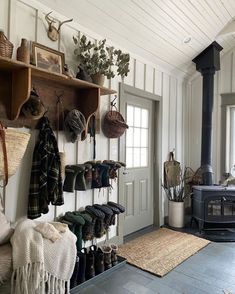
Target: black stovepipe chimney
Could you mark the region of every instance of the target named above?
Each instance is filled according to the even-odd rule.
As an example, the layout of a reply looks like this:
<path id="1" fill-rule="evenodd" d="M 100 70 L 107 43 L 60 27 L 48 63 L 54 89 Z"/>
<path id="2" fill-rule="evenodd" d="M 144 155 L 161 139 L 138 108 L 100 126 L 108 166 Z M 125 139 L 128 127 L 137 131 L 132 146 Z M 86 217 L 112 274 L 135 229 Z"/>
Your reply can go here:
<path id="1" fill-rule="evenodd" d="M 213 176 L 212 165 L 212 153 L 211 149 L 212 137 L 212 113 L 213 109 L 214 87 L 214 77 L 215 71 L 220 70 L 220 52 L 223 48 L 215 41 L 210 45 L 195 58 L 192 60 L 196 65 L 196 70 L 202 73 L 203 79 L 203 85 L 202 118 L 202 125 L 201 160 L 201 166 L 203 182 L 203 185 L 213 185 L 213 181 L 212 174 Z"/>

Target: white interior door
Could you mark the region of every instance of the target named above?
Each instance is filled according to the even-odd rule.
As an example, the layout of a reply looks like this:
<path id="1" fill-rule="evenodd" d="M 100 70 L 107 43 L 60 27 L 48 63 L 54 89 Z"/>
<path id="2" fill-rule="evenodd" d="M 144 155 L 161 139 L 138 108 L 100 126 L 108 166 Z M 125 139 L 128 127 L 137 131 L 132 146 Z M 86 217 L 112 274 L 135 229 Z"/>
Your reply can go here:
<path id="1" fill-rule="evenodd" d="M 143 228 L 153 224 L 153 155 L 154 151 L 153 144 L 153 101 L 139 97 L 129 93 L 127 93 L 121 98 L 120 109 L 122 114 L 124 115 L 129 127 L 121 141 L 120 152 L 120 159 L 126 162 L 126 169 L 120 176 L 119 194 L 122 195 L 123 203 L 126 209 L 124 220 L 123 234 L 124 236 Z"/>

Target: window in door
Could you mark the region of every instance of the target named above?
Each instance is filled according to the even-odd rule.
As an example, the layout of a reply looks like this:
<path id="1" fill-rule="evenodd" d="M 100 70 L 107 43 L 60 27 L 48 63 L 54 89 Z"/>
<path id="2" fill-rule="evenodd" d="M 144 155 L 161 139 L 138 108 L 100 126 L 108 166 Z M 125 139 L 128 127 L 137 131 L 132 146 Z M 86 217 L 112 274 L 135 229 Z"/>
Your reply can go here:
<path id="1" fill-rule="evenodd" d="M 127 103 L 126 113 L 126 117 L 127 123 L 129 127 L 126 133 L 126 162 L 127 168 L 133 168 L 146 167 L 148 166 L 149 156 L 149 110 L 144 108 L 138 107 Z"/>
<path id="2" fill-rule="evenodd" d="M 229 94 L 221 94 L 221 177 L 227 173 L 231 172 L 231 168 L 235 165 L 235 95 L 233 94 L 227 93 Z"/>
<path id="3" fill-rule="evenodd" d="M 231 169 L 235 164 L 235 106 L 231 106 L 233 107 L 228 107 L 227 112 L 228 112 L 227 117 L 227 129 L 228 135 L 227 133 L 228 140 L 227 149 L 228 147 L 227 154 L 227 166 L 229 172 Z"/>

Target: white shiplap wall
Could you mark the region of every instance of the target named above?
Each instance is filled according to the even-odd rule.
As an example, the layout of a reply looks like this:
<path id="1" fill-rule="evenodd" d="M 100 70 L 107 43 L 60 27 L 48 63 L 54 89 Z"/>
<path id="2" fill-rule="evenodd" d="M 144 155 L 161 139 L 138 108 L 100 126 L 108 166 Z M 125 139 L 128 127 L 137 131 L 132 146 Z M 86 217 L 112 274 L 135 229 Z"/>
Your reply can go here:
<path id="1" fill-rule="evenodd" d="M 183 162 L 184 158 L 184 115 L 185 108 L 183 103 L 185 84 L 181 78 L 171 75 L 156 65 L 147 62 L 143 62 L 143 58 L 137 58 L 134 51 L 130 62 L 130 72 L 124 83 L 156 94 L 162 96 L 162 112 L 163 114 L 161 147 L 162 151 L 161 162 L 161 167 L 166 159 L 170 150 L 175 149 L 177 160 Z M 44 15 L 51 9 L 41 5 L 37 0 L 0 0 L 0 26 L 15 44 L 15 48 L 17 48 L 22 37 L 33 40 L 55 49 L 63 51 L 66 57 L 66 62 L 76 73 L 76 60 L 73 55 L 73 51 L 74 45 L 72 39 L 72 35 L 77 35 L 79 30 L 90 38 L 102 39 L 102 37 L 75 23 L 62 26 L 60 42 L 52 42 L 47 37 L 45 26 Z M 35 133 L 33 133 L 29 146 L 21 165 L 16 175 L 11 178 L 6 190 L 6 214 L 9 220 L 13 222 L 26 215 L 27 209 L 28 186 L 29 184 L 32 154 L 35 141 Z M 117 184 L 113 183 L 114 188 L 111 194 L 106 191 L 90 191 L 75 193 L 64 193 L 65 204 L 60 207 L 50 207 L 50 212 L 42 217 L 43 220 L 50 220 L 66 211 L 80 208 L 95 202 L 102 203 L 110 199 L 114 201 L 118 201 L 118 193 Z M 69 143 L 63 144 L 63 135 L 59 133 L 59 147 L 61 151 L 65 150 L 66 154 L 66 164 L 80 163 L 92 159 L 92 144 L 89 139 L 83 142 L 80 141 L 75 144 Z M 109 140 L 101 134 L 97 136 L 97 159 L 103 160 L 109 158 L 114 160 L 118 159 L 118 139 L 113 139 Z M 105 96 L 101 96 L 101 116 L 109 107 L 110 100 L 114 97 Z M 110 81 L 106 81 L 106 86 L 118 91 L 120 78 L 116 77 Z M 160 208 L 162 217 L 159 223 L 163 224 L 163 218 L 167 213 L 167 202 L 163 195 L 162 207 Z M 112 236 L 116 235 L 116 227 L 112 227 L 110 234 Z M 54 15 L 60 19 L 65 18 L 54 11 Z"/>

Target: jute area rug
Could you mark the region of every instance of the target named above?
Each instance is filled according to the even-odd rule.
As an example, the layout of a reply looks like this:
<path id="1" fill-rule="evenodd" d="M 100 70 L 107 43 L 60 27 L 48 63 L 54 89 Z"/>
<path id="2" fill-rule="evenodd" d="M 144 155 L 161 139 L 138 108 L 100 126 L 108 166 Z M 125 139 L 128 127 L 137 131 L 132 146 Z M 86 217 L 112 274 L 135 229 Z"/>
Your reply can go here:
<path id="1" fill-rule="evenodd" d="M 174 268 L 188 258 L 206 246 L 210 243 L 210 241 L 188 234 L 179 232 L 164 228 L 160 229 L 144 235 L 133 240 L 119 247 L 119 255 L 127 259 L 127 262 L 141 269 L 149 272 L 153 274 L 161 277 L 165 275 Z"/>

